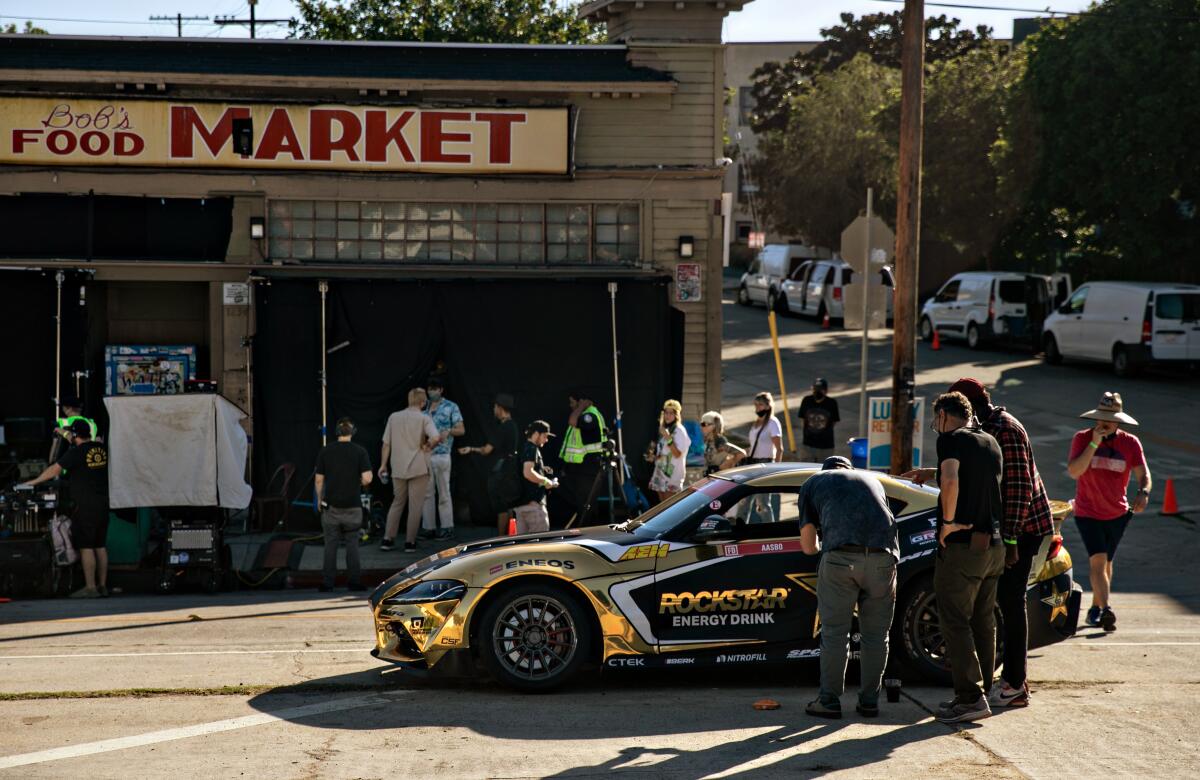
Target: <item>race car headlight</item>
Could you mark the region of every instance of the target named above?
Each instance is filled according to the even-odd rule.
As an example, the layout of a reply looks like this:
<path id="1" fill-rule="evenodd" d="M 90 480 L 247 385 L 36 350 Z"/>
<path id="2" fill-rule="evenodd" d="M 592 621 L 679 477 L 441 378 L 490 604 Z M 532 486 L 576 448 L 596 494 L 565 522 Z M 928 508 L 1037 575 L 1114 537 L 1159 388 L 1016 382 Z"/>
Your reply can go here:
<path id="1" fill-rule="evenodd" d="M 382 606 L 394 606 L 460 599 L 466 594 L 467 588 L 464 583 L 454 580 L 431 580 L 418 582 L 398 593 L 383 600 Z"/>

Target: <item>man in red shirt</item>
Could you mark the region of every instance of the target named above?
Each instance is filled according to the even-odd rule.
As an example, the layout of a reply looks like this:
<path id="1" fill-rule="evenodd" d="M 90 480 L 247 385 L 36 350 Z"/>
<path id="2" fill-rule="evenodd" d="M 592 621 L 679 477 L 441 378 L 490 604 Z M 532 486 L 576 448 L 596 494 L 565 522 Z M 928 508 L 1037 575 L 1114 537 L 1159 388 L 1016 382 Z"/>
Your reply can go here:
<path id="1" fill-rule="evenodd" d="M 1095 425 L 1074 435 L 1069 453 L 1068 474 L 1078 482 L 1074 510 L 1081 539 L 1089 555 L 1090 577 L 1093 601 L 1085 619 L 1087 624 L 1112 632 L 1116 627 L 1116 617 L 1109 604 L 1109 600 L 1115 553 L 1130 518 L 1147 507 L 1152 482 L 1141 443 L 1137 437 L 1120 429 L 1121 425 L 1137 426 L 1137 421 L 1122 411 L 1122 399 L 1118 393 L 1106 392 L 1096 408 L 1079 416 L 1084 419 L 1095 420 Z M 1126 499 L 1130 473 L 1137 479 L 1139 487 L 1132 504 Z"/>

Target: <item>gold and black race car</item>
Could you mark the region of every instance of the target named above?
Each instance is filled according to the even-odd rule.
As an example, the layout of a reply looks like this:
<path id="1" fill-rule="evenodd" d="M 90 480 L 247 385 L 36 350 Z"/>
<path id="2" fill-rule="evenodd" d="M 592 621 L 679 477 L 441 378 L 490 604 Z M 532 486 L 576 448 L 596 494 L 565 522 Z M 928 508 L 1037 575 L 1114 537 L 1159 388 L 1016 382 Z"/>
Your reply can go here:
<path id="1" fill-rule="evenodd" d="M 497 538 L 459 546 L 413 564 L 379 586 L 370 597 L 376 636 L 375 656 L 410 669 L 472 674 L 482 665 L 500 682 L 518 689 L 544 690 L 561 685 L 588 667 L 636 668 L 795 662 L 820 656 L 815 590 L 818 558 L 801 553 L 795 494 L 818 467 L 812 464 L 765 464 L 734 469 L 700 481 L 633 520 L 621 524 Z M 933 590 L 937 490 L 881 476 L 899 531 L 898 597 L 891 642 L 892 659 L 907 675 L 942 681 L 949 679 Z M 1033 567 L 1028 596 L 1031 647 L 1047 645 L 1075 634 L 1082 590 L 1071 578 L 1071 560 L 1058 535 L 1047 539 Z M 778 507 L 767 522 L 738 520 L 742 506 L 764 492 Z M 1069 509 L 1062 503 L 1054 508 L 1058 523 Z"/>

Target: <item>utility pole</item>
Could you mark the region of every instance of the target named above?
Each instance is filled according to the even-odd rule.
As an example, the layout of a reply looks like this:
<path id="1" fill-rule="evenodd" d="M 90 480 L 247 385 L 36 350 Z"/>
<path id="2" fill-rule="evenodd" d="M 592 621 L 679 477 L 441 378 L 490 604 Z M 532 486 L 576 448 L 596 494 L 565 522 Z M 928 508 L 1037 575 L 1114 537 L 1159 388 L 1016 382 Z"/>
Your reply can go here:
<path id="1" fill-rule="evenodd" d="M 256 26 L 270 24 L 287 24 L 291 22 L 291 19 L 257 19 L 255 9 L 257 4 L 257 0 L 247 0 L 249 7 L 249 19 L 238 19 L 231 16 L 221 17 L 214 18 L 214 23 L 219 26 L 223 26 L 235 24 L 244 24 L 249 26 L 250 38 L 252 39 L 256 38 Z"/>
<path id="2" fill-rule="evenodd" d="M 178 13 L 172 17 L 171 15 L 163 16 L 150 16 L 149 21 L 176 21 L 177 27 L 177 37 L 182 37 L 182 23 L 185 21 L 206 21 L 210 18 L 207 16 L 186 16 Z"/>
<path id="3" fill-rule="evenodd" d="M 912 469 L 912 461 L 915 379 L 917 295 L 919 258 L 922 142 L 923 126 L 923 70 L 925 37 L 923 0 L 905 0 L 902 36 L 902 87 L 899 150 L 899 177 L 896 228 L 893 368 L 891 446 L 891 473 L 898 474 Z"/>

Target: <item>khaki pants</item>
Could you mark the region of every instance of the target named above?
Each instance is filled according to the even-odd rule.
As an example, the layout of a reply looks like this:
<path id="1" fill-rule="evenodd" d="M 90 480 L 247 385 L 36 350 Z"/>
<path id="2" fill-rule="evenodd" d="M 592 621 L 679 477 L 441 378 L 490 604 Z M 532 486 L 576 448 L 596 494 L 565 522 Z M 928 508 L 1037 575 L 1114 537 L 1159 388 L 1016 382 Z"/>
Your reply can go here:
<path id="1" fill-rule="evenodd" d="M 972 550 L 968 544 L 953 543 L 938 551 L 935 569 L 934 584 L 940 628 L 944 638 L 957 700 L 961 703 L 973 703 L 990 690 L 995 669 L 996 629 L 994 612 L 999 579 L 1004 570 L 1005 551 L 1002 544 L 991 545 L 987 550 Z"/>
<path id="2" fill-rule="evenodd" d="M 384 538 L 394 540 L 398 532 L 400 520 L 407 504 L 409 509 L 406 532 L 406 542 L 415 543 L 426 492 L 429 481 L 429 474 L 407 479 L 392 478 L 394 497 L 387 516 Z"/>
<path id="3" fill-rule="evenodd" d="M 514 512 L 516 520 L 516 530 L 517 534 L 544 532 L 549 530 L 549 517 L 544 501 L 531 502 L 515 507 Z"/>
<path id="4" fill-rule="evenodd" d="M 820 700 L 829 703 L 838 700 L 844 689 L 848 647 L 854 611 L 857 605 L 861 640 L 860 703 L 877 707 L 882 677 L 887 662 L 889 635 L 895 605 L 896 585 L 896 562 L 890 553 L 857 553 L 832 550 L 822 554 L 818 570 L 817 587 L 818 610 L 821 622 Z"/>
<path id="5" fill-rule="evenodd" d="M 442 529 L 449 530 L 454 529 L 453 504 L 450 490 L 451 468 L 451 456 L 447 454 L 433 454 L 430 459 L 430 473 L 431 479 L 426 491 L 422 514 L 422 527 L 429 532 L 437 528 L 439 518 Z"/>

